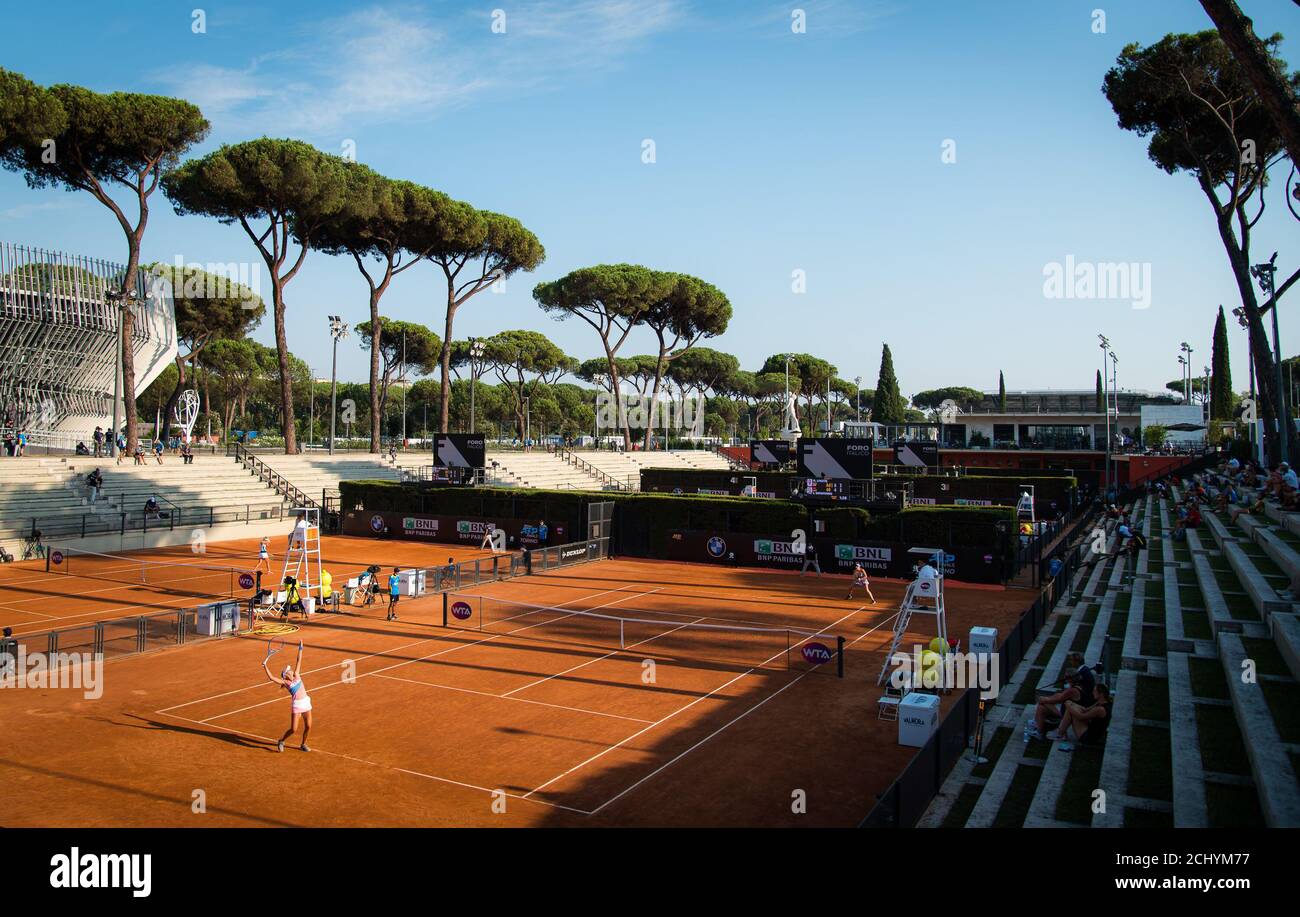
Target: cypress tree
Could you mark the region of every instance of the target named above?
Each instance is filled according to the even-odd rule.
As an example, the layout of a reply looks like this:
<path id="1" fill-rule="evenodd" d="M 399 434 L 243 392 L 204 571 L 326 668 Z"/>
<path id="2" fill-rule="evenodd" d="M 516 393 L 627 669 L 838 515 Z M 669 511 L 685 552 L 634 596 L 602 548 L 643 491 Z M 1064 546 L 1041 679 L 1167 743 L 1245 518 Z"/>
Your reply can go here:
<path id="1" fill-rule="evenodd" d="M 1212 350 L 1210 389 L 1210 418 L 1215 419 L 1232 419 L 1232 386 L 1229 353 L 1229 344 L 1223 307 L 1220 305 L 1214 328 Z"/>
<path id="2" fill-rule="evenodd" d="M 884 343 L 877 386 L 872 409 L 872 418 L 875 422 L 888 425 L 902 425 L 905 421 L 905 404 L 900 392 L 893 365 L 891 352 L 888 345 Z"/>
<path id="3" fill-rule="evenodd" d="M 1007 404 L 1006 391 L 1003 372 L 999 370 L 999 384 L 998 393 L 999 413 L 1007 413 Z"/>
<path id="4" fill-rule="evenodd" d="M 1096 376 L 1096 384 L 1095 407 L 1094 409 L 1096 413 L 1105 413 L 1104 399 L 1105 400 L 1101 371 L 1097 369 Z"/>

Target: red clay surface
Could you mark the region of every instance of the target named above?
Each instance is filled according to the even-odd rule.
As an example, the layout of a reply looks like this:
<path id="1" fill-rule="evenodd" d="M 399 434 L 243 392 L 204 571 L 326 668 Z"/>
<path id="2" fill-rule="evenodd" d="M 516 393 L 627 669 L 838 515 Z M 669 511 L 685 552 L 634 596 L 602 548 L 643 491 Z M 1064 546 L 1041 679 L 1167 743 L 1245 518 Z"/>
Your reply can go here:
<path id="1" fill-rule="evenodd" d="M 402 600 L 400 622 L 384 622 L 382 610 L 316 616 L 291 638 L 305 643 L 304 676 L 315 709 L 310 754 L 273 748 L 288 721 L 288 697 L 261 674 L 266 640 L 248 636 L 209 641 L 112 660 L 104 666 L 103 697 L 88 700 L 75 688 L 0 690 L 0 716 L 7 738 L 0 756 L 0 824 L 11 826 L 368 826 L 695 825 L 848 826 L 858 824 L 915 751 L 896 744 L 897 724 L 876 719 L 877 677 L 904 584 L 874 580 L 877 607 L 844 599 L 847 578 L 638 560 L 608 560 L 487 585 L 470 594 L 560 609 L 541 613 L 520 609 L 489 631 L 443 629 L 441 596 Z M 780 638 L 698 633 L 679 624 L 727 622 L 821 630 L 846 637 L 846 677 L 786 666 Z M 1007 633 L 1032 601 L 1032 592 L 947 585 L 948 633 L 961 638 L 977 623 Z M 446 546 L 327 538 L 324 552 L 336 578 L 349 561 L 434 565 L 456 552 Z M 662 621 L 627 629 L 628 650 L 581 644 L 579 609 Z M 250 557 L 253 544 L 210 545 L 208 560 L 221 555 Z M 83 597 L 62 596 L 39 606 L 42 613 L 61 618 L 63 604 Z M 929 642 L 932 618 L 914 617 L 917 642 Z M 806 814 L 791 812 L 796 790 L 806 795 Z M 12 573 L 6 569 L 0 595 L 12 598 Z M 200 792 L 206 812 L 193 811 Z"/>

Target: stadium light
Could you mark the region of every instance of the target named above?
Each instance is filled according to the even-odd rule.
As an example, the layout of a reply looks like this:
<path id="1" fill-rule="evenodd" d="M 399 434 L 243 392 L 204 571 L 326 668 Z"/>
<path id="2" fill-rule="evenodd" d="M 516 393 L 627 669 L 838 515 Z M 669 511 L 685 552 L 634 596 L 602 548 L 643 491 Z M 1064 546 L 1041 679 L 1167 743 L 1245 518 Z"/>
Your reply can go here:
<path id="1" fill-rule="evenodd" d="M 1105 471 L 1106 487 L 1109 492 L 1111 484 L 1111 444 L 1112 436 L 1110 428 L 1110 414 L 1109 375 L 1106 364 L 1110 346 L 1109 340 L 1103 334 L 1097 334 L 1103 354 L 1101 372 L 1103 384 L 1103 405 L 1105 416 L 1106 435 L 1105 450 Z M 1115 405 L 1118 409 L 1118 398 Z"/>
<path id="2" fill-rule="evenodd" d="M 1278 403 L 1274 406 L 1278 423 L 1280 461 L 1289 462 L 1289 441 L 1291 430 L 1287 429 L 1292 423 L 1287 405 L 1287 398 L 1284 388 L 1277 305 L 1273 301 L 1272 306 L 1273 343 L 1276 381 L 1276 399 Z M 1252 266 L 1250 270 L 1267 298 L 1265 305 L 1274 300 L 1275 296 L 1274 277 L 1278 253 L 1274 252 L 1269 262 Z"/>
<path id="3" fill-rule="evenodd" d="M 470 342 L 471 394 L 471 412 L 469 432 L 474 434 L 476 417 L 475 402 L 475 396 L 477 383 L 482 367 L 482 361 L 486 351 L 486 343 L 480 339 L 470 337 Z"/>
<path id="4" fill-rule="evenodd" d="M 348 337 L 348 325 L 338 315 L 329 315 L 329 322 L 330 333 L 333 339 L 333 355 L 331 379 L 331 410 L 330 437 L 328 454 L 333 456 L 335 445 L 337 410 L 337 353 L 339 341 Z"/>

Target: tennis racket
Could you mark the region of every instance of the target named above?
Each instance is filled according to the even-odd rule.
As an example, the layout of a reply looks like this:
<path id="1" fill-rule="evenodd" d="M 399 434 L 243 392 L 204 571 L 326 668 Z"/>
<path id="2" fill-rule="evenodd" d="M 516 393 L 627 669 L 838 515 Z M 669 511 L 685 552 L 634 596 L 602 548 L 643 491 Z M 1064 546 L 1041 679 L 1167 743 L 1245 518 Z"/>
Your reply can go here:
<path id="1" fill-rule="evenodd" d="M 266 659 L 270 659 L 274 655 L 279 652 L 284 648 L 284 640 L 280 637 L 269 639 Z"/>

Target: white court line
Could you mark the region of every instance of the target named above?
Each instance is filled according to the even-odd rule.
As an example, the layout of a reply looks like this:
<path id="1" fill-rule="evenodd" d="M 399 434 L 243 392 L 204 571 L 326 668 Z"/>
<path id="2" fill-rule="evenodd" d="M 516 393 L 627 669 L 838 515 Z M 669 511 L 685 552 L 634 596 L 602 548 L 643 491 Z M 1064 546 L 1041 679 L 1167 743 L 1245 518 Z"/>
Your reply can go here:
<path id="1" fill-rule="evenodd" d="M 345 754 L 328 751 L 314 745 L 310 754 L 319 754 L 350 761 L 377 768 L 396 771 L 430 780 L 485 793 L 490 795 L 497 794 L 583 815 L 591 815 L 588 811 L 544 800 L 526 800 L 524 796 L 507 792 L 502 789 L 494 789 L 408 769 L 393 765 L 389 765 Z M 257 739 L 273 745 L 279 740 L 246 731 L 222 726 L 214 726 L 214 728 L 230 733 Z M 170 713 L 161 713 L 167 717 L 200 726 L 207 726 L 207 723 Z"/>
<path id="2" fill-rule="evenodd" d="M 586 714 L 649 724 L 650 720 L 583 708 L 528 699 L 459 687 L 434 683 L 388 675 L 381 674 L 374 677 L 417 685 L 486 697 L 536 705 Z"/>
<path id="3" fill-rule="evenodd" d="M 519 691 L 542 684 L 548 681 L 568 674 L 582 668 L 624 653 L 628 650 L 668 635 L 690 625 L 707 621 L 708 617 L 701 617 L 692 622 L 683 622 L 677 626 L 661 633 L 637 642 L 621 649 L 609 652 L 604 655 L 573 666 L 558 673 L 541 678 L 505 693 L 502 697 L 508 697 Z M 640 722 L 652 722 L 646 720 Z"/>
<path id="4" fill-rule="evenodd" d="M 777 653 L 705 694 L 672 711 L 657 721 L 630 735 L 529 791 L 525 796 L 526 798 L 563 778 L 660 725 L 670 719 L 721 691 L 757 670 L 768 662 L 789 651 L 785 650 Z M 836 626 L 862 609 L 858 609 L 843 616 L 839 619 L 819 629 L 814 636 Z M 806 672 L 797 677 L 794 681 L 800 680 Z"/>
<path id="5" fill-rule="evenodd" d="M 723 731 L 795 684 L 811 672 L 805 671 L 759 702 L 738 715 L 701 740 L 604 802 L 591 811 L 593 815 L 652 778 Z M 845 649 L 877 630 L 898 615 L 889 618 L 879 622 L 848 645 Z"/>
<path id="6" fill-rule="evenodd" d="M 460 644 L 417 658 L 393 664 L 389 666 L 358 675 L 355 680 L 359 681 L 360 678 L 378 674 L 408 665 L 439 657 L 463 649 L 492 641 L 498 637 L 507 636 L 547 624 L 559 619 L 552 619 L 552 621 L 542 622 L 492 636 L 468 643 Z M 269 704 L 282 702 L 282 698 L 277 697 L 205 719 L 204 722 L 239 713 Z M 599 608 L 608 607 L 630 598 L 639 597 L 642 593 L 627 594 L 623 599 L 614 600 L 594 607 Z M 341 679 L 334 682 L 330 682 L 313 689 L 312 692 L 347 683 Z M 618 592 L 627 587 L 620 587 L 619 589 L 609 590 L 605 593 L 598 593 L 594 596 L 586 596 L 582 598 L 590 598 L 609 593 Z M 549 606 L 555 608 L 561 606 Z"/>
<path id="7" fill-rule="evenodd" d="M 463 649 L 474 646 L 542 625 L 535 624 L 508 632 L 495 634 L 485 638 L 467 643 L 460 644 L 416 658 L 358 675 L 356 680 L 371 675 L 380 674 L 390 670 L 441 656 Z M 282 702 L 283 698 L 278 697 L 216 715 L 204 720 L 205 723 L 222 717 L 229 716 L 270 704 Z M 165 709 L 170 710 L 203 702 L 208 700 L 226 696 L 266 685 L 270 682 L 262 683 L 211 697 L 176 705 Z M 613 589 L 590 596 L 585 596 L 571 600 L 567 604 L 622 591 L 628 587 L 624 586 L 617 589 Z M 639 597 L 642 593 L 625 594 L 623 598 L 599 605 L 593 608 L 603 608 L 631 598 Z M 313 689 L 310 693 L 341 684 L 352 683 L 341 680 L 330 682 Z M 322 667 L 314 671 L 323 671 L 328 669 L 341 667 L 342 663 L 331 666 Z M 429 642 L 437 638 L 429 638 L 431 640 L 417 641 L 417 643 Z M 372 655 L 384 655 L 393 650 L 389 650 L 382 653 L 377 653 Z M 548 606 L 555 609 L 563 606 Z M 161 713 L 167 711 L 155 711 Z"/>
<path id="8" fill-rule="evenodd" d="M 540 678 L 533 682 L 526 684 L 522 684 L 518 687 L 506 692 L 502 697 L 509 697 L 515 693 L 526 689 L 535 687 L 539 684 L 544 684 L 554 678 L 559 678 L 560 675 L 567 675 L 571 672 L 593 665 L 598 662 L 603 662 L 612 656 L 616 656 L 635 646 L 639 646 L 644 643 L 650 643 L 651 640 L 657 640 L 661 637 L 667 636 L 674 631 L 679 631 L 688 624 L 697 624 L 703 620 L 707 620 L 707 618 L 695 618 L 695 620 L 681 622 L 678 627 L 673 627 L 671 631 L 666 631 L 659 633 L 652 637 L 648 637 L 644 640 L 639 640 L 631 646 L 626 646 L 622 649 L 617 649 L 593 659 L 588 659 L 588 661 L 579 663 L 575 666 L 570 666 L 563 671 L 559 671 L 552 675 L 547 675 L 546 678 Z M 650 593 L 658 592 L 663 588 L 661 584 L 660 587 L 653 589 L 649 592 L 637 593 L 648 597 Z M 649 719 L 642 719 L 641 723 L 650 723 Z M 573 615 L 564 615 L 565 619 Z M 654 622 L 657 624 L 661 622 Z"/>

